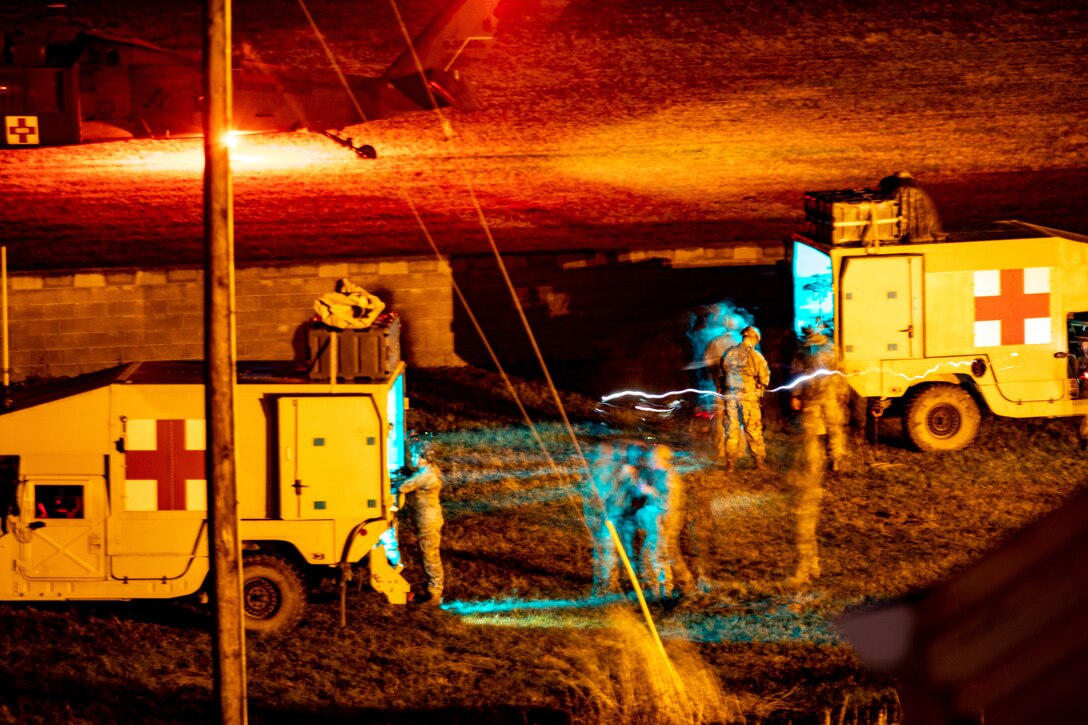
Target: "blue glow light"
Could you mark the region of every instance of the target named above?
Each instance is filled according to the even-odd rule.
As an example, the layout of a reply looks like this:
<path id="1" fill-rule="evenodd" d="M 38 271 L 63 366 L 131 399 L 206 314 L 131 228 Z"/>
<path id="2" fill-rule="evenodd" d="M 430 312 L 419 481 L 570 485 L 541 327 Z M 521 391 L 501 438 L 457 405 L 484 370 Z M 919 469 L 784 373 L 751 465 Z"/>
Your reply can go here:
<path id="1" fill-rule="evenodd" d="M 441 609 L 460 615 L 467 615 L 514 612 L 526 610 L 530 611 L 584 609 L 598 607 L 626 600 L 623 594 L 610 594 L 601 596 L 592 596 L 579 599 L 547 599 L 539 600 L 521 599 L 487 600 L 475 602 L 459 601 L 445 602 Z"/>
<path id="2" fill-rule="evenodd" d="M 740 607 L 719 603 L 698 611 L 679 611 L 666 616 L 660 629 L 661 637 L 703 643 L 803 643 L 841 645 L 844 641 L 826 614 L 816 609 L 799 609 L 794 601 L 776 599 L 762 602 L 753 602 Z M 443 603 L 442 609 L 462 617 L 467 624 L 509 627 L 570 628 L 595 628 L 612 626 L 605 614 L 608 607 L 635 597 L 615 594 L 601 597 L 588 597 L 581 599 L 510 599 L 473 602 L 455 601 Z"/>

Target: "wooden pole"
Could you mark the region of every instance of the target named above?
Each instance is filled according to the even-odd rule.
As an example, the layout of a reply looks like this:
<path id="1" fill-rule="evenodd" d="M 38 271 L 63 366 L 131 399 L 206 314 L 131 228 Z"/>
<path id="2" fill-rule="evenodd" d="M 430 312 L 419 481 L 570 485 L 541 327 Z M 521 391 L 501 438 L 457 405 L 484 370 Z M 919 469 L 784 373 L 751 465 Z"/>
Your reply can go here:
<path id="1" fill-rule="evenodd" d="M 5 403 L 10 384 L 9 349 L 8 332 L 8 294 L 7 271 L 7 251 L 6 246 L 0 246 L 0 309 L 2 309 L 0 324 L 2 328 L 2 393 L 5 399 Z"/>
<path id="2" fill-rule="evenodd" d="M 606 519 L 606 526 L 619 554 L 633 588 L 636 594 L 649 631 L 667 669 L 678 689 L 682 689 L 682 682 L 665 649 L 644 596 L 641 585 L 631 563 L 625 547 L 611 520 Z"/>
<path id="3" fill-rule="evenodd" d="M 213 667 L 215 687 L 220 713 L 219 721 L 228 725 L 241 725 L 247 722 L 244 635 L 242 608 L 241 562 L 234 451 L 234 385 L 235 381 L 233 228 L 230 156 L 226 143 L 231 121 L 231 27 L 230 0 L 205 0 L 204 77 L 204 139 L 205 161 L 204 190 L 205 242 L 205 334 L 208 510 L 210 535 L 209 539 L 216 625 L 213 640 Z"/>

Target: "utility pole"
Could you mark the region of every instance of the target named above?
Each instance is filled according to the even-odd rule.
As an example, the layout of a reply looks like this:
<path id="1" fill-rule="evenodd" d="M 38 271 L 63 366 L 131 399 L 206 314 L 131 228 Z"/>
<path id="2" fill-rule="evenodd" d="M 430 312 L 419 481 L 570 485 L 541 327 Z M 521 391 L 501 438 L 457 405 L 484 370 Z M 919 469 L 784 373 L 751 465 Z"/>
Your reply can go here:
<path id="1" fill-rule="evenodd" d="M 237 503 L 234 434 L 234 394 L 235 376 L 233 226 L 231 174 L 227 141 L 231 120 L 231 27 L 230 0 L 205 0 L 204 75 L 204 133 L 205 167 L 204 180 L 205 258 L 205 409 L 207 429 L 207 469 L 209 537 L 215 616 L 213 643 L 214 683 L 220 711 L 220 721 L 226 725 L 243 725 L 247 723 L 244 626 L 242 612 L 241 557 Z"/>

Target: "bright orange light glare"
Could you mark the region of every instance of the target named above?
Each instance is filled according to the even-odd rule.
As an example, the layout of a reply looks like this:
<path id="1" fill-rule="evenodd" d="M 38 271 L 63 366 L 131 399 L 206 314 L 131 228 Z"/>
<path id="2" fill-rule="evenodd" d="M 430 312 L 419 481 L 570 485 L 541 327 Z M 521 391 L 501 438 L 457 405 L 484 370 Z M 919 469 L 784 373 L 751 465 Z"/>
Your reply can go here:
<path id="1" fill-rule="evenodd" d="M 360 163 L 354 156 L 316 136 L 287 134 L 265 135 L 248 135 L 231 132 L 230 141 L 223 141 L 231 150 L 230 157 L 232 170 L 236 173 L 257 172 L 267 170 L 299 169 L 308 167 Z M 135 151 L 122 162 L 127 166 L 152 171 L 167 171 L 201 173 L 204 168 L 204 151 L 200 139 L 140 142 L 138 147 L 134 144 L 130 147 Z"/>

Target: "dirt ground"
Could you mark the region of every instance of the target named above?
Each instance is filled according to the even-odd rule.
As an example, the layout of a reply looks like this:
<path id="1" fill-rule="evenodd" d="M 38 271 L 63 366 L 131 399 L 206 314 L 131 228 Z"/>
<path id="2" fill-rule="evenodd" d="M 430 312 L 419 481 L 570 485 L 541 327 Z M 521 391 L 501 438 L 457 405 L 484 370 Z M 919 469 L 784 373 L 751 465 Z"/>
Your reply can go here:
<path id="1" fill-rule="evenodd" d="M 428 253 L 423 226 L 445 254 L 488 250 L 484 225 L 501 249 L 627 248 L 780 239 L 800 225 L 804 190 L 868 187 L 888 173 L 907 168 L 930 190 L 951 230 L 1007 217 L 1088 234 L 1088 76 L 1082 70 L 1088 47 L 1088 15 L 1075 0 L 967 0 L 963 2 L 672 2 L 659 0 L 507 0 L 498 42 L 488 60 L 467 70 L 484 110 L 449 114 L 450 139 L 433 113 L 349 128 L 346 134 L 375 145 L 380 158 L 367 162 L 313 133 L 249 136 L 233 154 L 237 259 L 246 262 Z M 13 270 L 200 263 L 202 240 L 202 143 L 178 139 L 132 141 L 65 148 L 4 151 L 0 156 L 0 221 Z M 375 75 L 396 56 L 401 39 L 385 0 L 312 0 L 307 5 L 345 71 Z M 235 0 L 234 46 L 266 61 L 317 67 L 328 64 L 296 2 Z M 199 1 L 89 0 L 72 4 L 80 15 L 120 24 L 139 38 L 174 48 L 200 50 Z M 399 6 L 413 35 L 441 4 L 441 0 L 408 0 Z"/>

